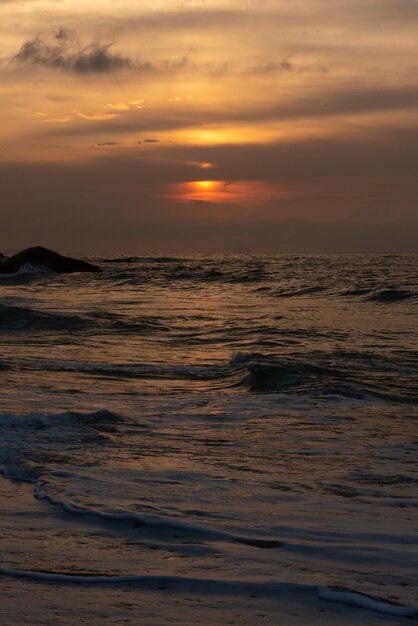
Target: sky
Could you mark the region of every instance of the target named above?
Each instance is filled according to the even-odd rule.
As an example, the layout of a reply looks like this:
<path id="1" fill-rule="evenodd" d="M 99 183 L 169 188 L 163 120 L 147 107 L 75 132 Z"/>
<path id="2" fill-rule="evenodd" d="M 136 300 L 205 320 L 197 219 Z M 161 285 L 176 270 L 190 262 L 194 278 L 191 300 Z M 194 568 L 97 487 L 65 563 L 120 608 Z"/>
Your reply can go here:
<path id="1" fill-rule="evenodd" d="M 410 252 L 418 251 L 418 23 L 416 0 L 77 0 L 0 0 L 0 198 L 1 224 L 0 251 L 7 252 L 31 245 L 43 245 L 65 251 L 89 253 L 229 252 L 233 253 Z"/>

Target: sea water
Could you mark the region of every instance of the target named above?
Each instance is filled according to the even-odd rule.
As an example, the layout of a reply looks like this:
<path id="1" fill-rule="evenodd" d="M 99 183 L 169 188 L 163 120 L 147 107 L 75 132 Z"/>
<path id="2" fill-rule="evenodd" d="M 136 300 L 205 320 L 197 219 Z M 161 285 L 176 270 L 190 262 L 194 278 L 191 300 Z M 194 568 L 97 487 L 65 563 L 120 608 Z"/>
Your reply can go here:
<path id="1" fill-rule="evenodd" d="M 0 277 L 0 436 L 1 503 L 0 624 L 11 624 L 307 624 L 401 624 L 417 618 L 418 522 L 417 460 L 418 346 L 417 338 L 418 256 L 411 255 L 200 256 L 95 258 L 103 273 L 58 275 L 42 268 L 24 267 L 18 274 Z"/>

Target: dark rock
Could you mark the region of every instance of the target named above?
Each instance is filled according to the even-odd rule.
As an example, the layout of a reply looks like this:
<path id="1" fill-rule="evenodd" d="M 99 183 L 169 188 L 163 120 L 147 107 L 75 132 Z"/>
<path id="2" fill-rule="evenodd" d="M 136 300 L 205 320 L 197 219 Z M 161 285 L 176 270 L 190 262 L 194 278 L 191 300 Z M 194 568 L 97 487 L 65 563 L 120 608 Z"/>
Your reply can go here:
<path id="1" fill-rule="evenodd" d="M 26 249 L 0 263 L 0 274 L 10 274 L 18 272 L 24 264 L 29 264 L 33 266 L 38 266 L 47 268 L 59 273 L 88 272 L 101 272 L 100 268 L 85 261 L 64 256 L 45 248 L 39 246 Z"/>

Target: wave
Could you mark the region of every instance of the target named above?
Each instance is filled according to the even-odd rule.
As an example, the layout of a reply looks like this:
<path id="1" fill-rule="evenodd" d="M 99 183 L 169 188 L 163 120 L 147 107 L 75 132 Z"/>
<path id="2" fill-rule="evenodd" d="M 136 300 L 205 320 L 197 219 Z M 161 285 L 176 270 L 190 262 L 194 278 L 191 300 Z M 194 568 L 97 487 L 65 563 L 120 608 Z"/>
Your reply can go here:
<path id="1" fill-rule="evenodd" d="M 108 497 L 110 483 L 107 476 L 107 466 L 99 467 L 88 451 L 92 446 L 79 448 L 84 430 L 107 424 L 116 426 L 127 421 L 127 428 L 122 433 L 132 433 L 130 421 L 118 414 L 107 411 L 87 413 L 36 414 L 17 416 L 0 414 L 0 427 L 2 434 L 1 453 L 1 458 L 15 447 L 31 464 L 14 464 L 5 475 L 34 483 L 37 498 L 56 506 L 58 515 L 67 512 L 69 523 L 88 522 L 88 527 L 125 536 L 128 532 L 141 539 L 145 536 L 155 545 L 168 540 L 172 546 L 175 539 L 182 546 L 202 545 L 212 552 L 238 551 L 247 558 L 263 559 L 263 554 L 268 560 L 283 557 L 286 561 L 294 556 L 304 562 L 317 554 L 328 560 L 326 553 L 330 549 L 334 559 L 346 563 L 347 555 L 360 549 L 358 564 L 371 555 L 356 544 L 361 534 L 350 536 L 350 542 L 344 542 L 344 533 L 331 539 L 327 531 L 319 544 L 311 539 L 321 530 L 307 522 L 305 537 L 296 527 L 291 533 L 282 524 L 271 530 L 272 538 L 263 536 L 266 531 L 252 528 L 252 522 L 232 528 L 214 527 L 200 516 L 196 524 L 189 523 L 191 511 L 167 508 L 165 513 L 158 488 L 156 494 L 158 506 L 142 506 L 138 499 L 141 482 L 140 473 L 135 479 L 135 506 L 130 502 L 125 509 L 120 497 L 115 502 Z M 107 584 L 168 585 L 174 589 L 181 585 L 194 585 L 195 579 L 160 576 L 102 576 L 77 574 L 68 563 L 56 566 L 60 571 L 37 571 L 0 568 L 0 576 L 13 576 L 61 584 Z M 415 616 L 416 607 L 401 607 L 345 589 L 320 585 L 296 585 L 298 602 L 303 598 L 305 591 L 325 600 L 342 602 L 367 609 L 398 616 Z M 204 590 L 206 581 L 213 592 L 219 592 L 221 584 L 226 584 L 230 593 L 241 593 L 240 589 L 249 591 L 254 584 L 255 592 L 279 594 L 284 583 L 273 581 L 262 583 L 245 581 L 242 588 L 239 581 L 227 581 L 196 579 L 196 585 Z M 373 544 L 385 545 L 381 556 L 389 551 L 390 557 L 384 561 L 390 563 L 399 558 L 399 551 L 390 554 L 390 540 L 371 532 L 367 539 Z M 413 533 L 395 535 L 402 543 L 406 556 L 408 541 L 413 545 Z M 114 483 L 121 486 L 131 474 L 118 474 Z M 117 448 L 111 448 L 108 458 L 118 463 Z M 248 359 L 248 355 L 236 355 L 235 360 L 239 366 Z M 70 457 L 66 452 L 74 453 L 74 442 L 77 447 L 77 455 Z M 69 448 L 64 448 L 68 440 L 68 432 L 72 437 Z M 87 464 L 80 474 L 80 462 Z M 42 432 L 55 427 L 56 431 Z M 43 459 L 44 467 L 37 465 Z M 348 581 L 348 586 L 356 585 Z"/>
<path id="2" fill-rule="evenodd" d="M 48 461 L 52 440 L 61 449 L 67 445 L 71 447 L 85 441 L 89 444 L 103 443 L 107 441 L 108 433 L 114 433 L 121 422 L 125 421 L 124 417 L 114 412 L 102 409 L 97 411 L 84 413 L 72 411 L 60 413 L 49 413 L 33 412 L 24 414 L 6 413 L 0 413 L 0 473 L 7 478 L 14 480 L 19 480 L 36 483 L 46 470 L 39 459 L 44 458 Z M 33 460 L 26 455 L 31 448 L 35 438 L 38 446 L 36 454 Z"/>
<path id="3" fill-rule="evenodd" d="M 0 274 L 1 278 L 13 278 L 17 276 L 32 274 L 41 275 L 48 275 L 55 274 L 55 272 L 49 268 L 45 266 L 39 265 L 35 265 L 31 263 L 25 263 L 20 266 L 19 271 L 15 272 L 6 274 Z"/>
<path id="4" fill-rule="evenodd" d="M 311 594 L 321 600 L 340 603 L 359 608 L 397 617 L 415 617 L 418 613 L 418 607 L 401 605 L 379 598 L 370 596 L 351 589 L 320 584 L 291 583 L 282 581 L 221 580 L 214 578 L 204 578 L 157 575 L 89 574 L 70 571 L 55 571 L 23 570 L 1 567 L 0 576 L 22 578 L 54 584 L 68 584 L 103 585 L 108 584 L 117 585 L 122 584 L 168 588 L 174 590 L 192 588 L 203 593 L 224 593 L 231 594 L 256 593 L 261 596 L 270 595 L 277 597 L 281 594 L 296 593 L 299 603 L 303 594 Z M 261 549 L 299 548 L 296 546 L 273 540 L 246 537 L 222 531 L 180 521 L 140 515 L 134 512 L 121 510 L 95 510 L 63 501 L 47 493 L 45 483 L 39 479 L 31 481 L 36 483 L 35 492 L 37 498 L 48 501 L 55 506 L 59 506 L 70 515 L 95 517 L 106 523 L 128 524 L 129 528 L 135 527 L 146 527 L 162 530 L 175 531 L 186 534 L 192 542 L 198 541 L 211 541 L 232 542 Z M 299 547 L 305 550 L 307 546 L 303 543 Z"/>
<path id="5" fill-rule="evenodd" d="M 33 412 L 25 414 L 4 413 L 0 414 L 0 428 L 15 429 L 26 429 L 34 431 L 54 427 L 61 427 L 72 423 L 76 423 L 95 427 L 102 424 L 116 424 L 124 421 L 124 419 L 120 414 L 104 409 L 98 411 L 85 413 L 81 412 L 71 411 L 60 413 L 45 413 Z"/>
<path id="6" fill-rule="evenodd" d="M 383 275 L 365 280 L 359 279 L 359 284 L 353 284 L 352 279 L 335 281 L 335 276 L 325 276 L 323 281 L 318 285 L 318 279 L 308 281 L 302 276 L 287 274 L 281 276 L 274 267 L 267 262 L 260 259 L 251 261 L 239 259 L 186 258 L 167 256 L 128 256 L 102 259 L 99 261 L 108 266 L 103 275 L 94 278 L 107 285 L 112 283 L 116 286 L 150 284 L 171 287 L 177 283 L 212 283 L 246 285 L 254 284 L 253 293 L 284 299 L 321 296 L 350 298 L 373 302 L 388 303 L 417 300 L 418 296 L 417 292 L 405 287 L 385 285 Z M 45 277 L 57 276 L 47 268 L 26 264 L 16 274 L 0 275 L 0 281 L 30 282 Z M 75 276 L 67 279 L 75 283 L 81 279 Z"/>
<path id="7" fill-rule="evenodd" d="M 168 264 L 181 262 L 187 260 L 177 257 L 168 257 L 164 256 L 158 257 L 147 257 L 130 256 L 126 257 L 101 259 L 101 263 L 118 264 L 145 263 Z"/>
<path id="8" fill-rule="evenodd" d="M 58 331 L 63 330 L 68 331 L 81 329 L 87 326 L 88 321 L 76 315 L 69 315 L 38 311 L 30 308 L 0 304 L 0 332 L 4 331 L 41 330 L 49 331 L 54 330 Z"/>
<path id="9" fill-rule="evenodd" d="M 344 266 L 335 265 L 327 259 L 305 259 L 309 264 L 303 263 L 303 258 L 293 257 L 285 259 L 270 257 L 232 257 L 210 256 L 206 257 L 154 256 L 142 256 L 133 255 L 99 259 L 107 267 L 103 275 L 94 279 L 106 284 L 111 282 L 136 285 L 145 283 L 170 286 L 174 283 L 193 282 L 201 283 L 212 282 L 223 284 L 255 284 L 254 292 L 280 298 L 315 297 L 321 295 L 356 298 L 373 302 L 389 303 L 417 299 L 418 295 L 414 289 L 406 286 L 405 280 L 388 282 L 388 275 L 384 263 L 378 267 L 376 272 L 367 274 L 359 271 L 360 265 L 354 274 L 346 274 Z M 26 264 L 15 274 L 0 276 L 0 280 L 22 282 L 36 280 L 44 276 L 56 275 L 45 267 Z M 75 276 L 67 280 L 77 282 L 80 278 Z M 315 274 L 315 266 L 319 272 Z"/>
<path id="10" fill-rule="evenodd" d="M 254 393 L 279 392 L 297 388 L 299 392 L 304 391 L 311 392 L 315 391 L 333 395 L 339 389 L 340 394 L 357 397 L 358 393 L 342 384 L 349 376 L 338 369 L 317 366 L 301 361 L 288 361 L 282 360 L 272 355 L 252 354 L 246 354 L 238 353 L 231 361 L 232 365 L 244 371 L 244 375 L 239 382 L 239 386 L 245 388 Z"/>
<path id="11" fill-rule="evenodd" d="M 302 358 L 287 358 L 271 354 L 251 353 L 238 353 L 227 363 L 204 365 L 177 365 L 153 363 L 114 363 L 44 360 L 22 361 L 19 369 L 32 369 L 56 372 L 77 372 L 93 376 L 150 381 L 171 381 L 177 392 L 184 387 L 189 393 L 222 392 L 234 393 L 241 392 L 255 394 L 284 394 L 288 397 L 322 397 L 323 399 L 341 397 L 353 400 L 383 400 L 391 402 L 414 403 L 418 401 L 417 392 L 413 377 L 414 368 L 411 369 L 411 377 L 400 377 L 396 370 L 377 358 L 372 361 L 365 355 L 358 355 L 354 362 L 347 360 L 346 354 L 339 355 L 335 352 L 335 359 L 332 365 L 310 362 Z M 164 385 L 164 392 L 170 393 L 171 385 Z"/>
<path id="12" fill-rule="evenodd" d="M 272 295 L 276 297 L 288 298 L 305 296 L 310 295 L 315 295 L 326 291 L 326 287 L 317 285 L 319 286 L 309 286 L 294 288 L 284 288 L 273 291 Z"/>
<path id="13" fill-rule="evenodd" d="M 93 331 L 96 327 L 100 332 L 104 331 L 119 332 L 130 334 L 144 334 L 165 331 L 169 328 L 158 319 L 160 318 L 149 316 L 139 316 L 137 317 L 101 311 L 94 311 L 89 314 L 88 320 Z"/>
<path id="14" fill-rule="evenodd" d="M 165 279 L 169 281 L 192 281 L 190 280 L 199 281 L 224 281 L 226 278 L 226 273 L 216 268 L 209 268 L 201 266 L 178 265 L 171 268 L 165 275 Z"/>
<path id="15" fill-rule="evenodd" d="M 293 359 L 287 361 L 272 355 L 252 354 L 237 354 L 232 361 L 232 364 L 245 369 L 247 373 L 238 384 L 254 393 L 296 392 L 300 394 L 325 397 L 343 397 L 362 400 L 377 399 L 393 402 L 408 403 L 414 404 L 418 402 L 416 386 L 399 376 L 396 371 L 386 372 L 377 359 L 373 369 L 369 369 L 371 364 L 367 362 L 367 374 L 359 368 L 359 364 L 354 368 L 347 362 L 341 361 L 339 367 L 333 363 L 332 367 L 313 364 L 303 360 Z"/>
<path id="16" fill-rule="evenodd" d="M 418 295 L 412 291 L 400 289 L 392 288 L 385 288 L 372 292 L 366 299 L 370 301 L 386 303 L 390 303 L 413 299 L 417 299 Z"/>
<path id="17" fill-rule="evenodd" d="M 143 526 L 151 528 L 172 530 L 185 532 L 189 535 L 197 535 L 204 540 L 213 540 L 228 541 L 261 549 L 273 549 L 282 547 L 282 542 L 272 539 L 266 539 L 242 536 L 227 532 L 210 528 L 200 525 L 176 520 L 153 516 L 143 515 L 131 511 L 119 510 L 97 510 L 60 500 L 47 493 L 45 486 L 42 482 L 37 482 L 35 489 L 35 494 L 38 499 L 47 501 L 56 506 L 62 507 L 66 512 L 71 514 L 97 518 L 107 522 L 120 523 L 128 523 L 133 524 L 139 527 Z"/>
<path id="18" fill-rule="evenodd" d="M 34 367 L 48 371 L 77 372 L 94 376 L 105 376 L 130 379 L 180 380 L 191 381 L 213 381 L 223 377 L 229 374 L 223 366 L 218 367 L 214 366 L 182 366 L 158 365 L 143 363 L 132 364 L 118 363 L 91 363 L 71 361 L 54 361 L 50 360 L 45 362 L 33 362 Z M 25 367 L 32 367 L 29 362 Z"/>
<path id="19" fill-rule="evenodd" d="M 0 567 L 0 576 L 6 577 L 27 579 L 52 584 L 102 585 L 106 584 L 117 585 L 136 585 L 148 588 L 181 590 L 190 589 L 206 594 L 253 594 L 278 597 L 284 595 L 295 594 L 298 603 L 302 594 L 312 594 L 321 600 L 339 603 L 366 610 L 398 617 L 415 617 L 418 613 L 418 607 L 391 604 L 382 599 L 376 599 L 366 595 L 346 589 L 337 588 L 324 585 L 314 585 L 285 582 L 257 582 L 220 580 L 209 578 L 205 579 L 176 576 L 140 575 L 113 575 L 73 574 L 53 571 L 53 572 L 26 570 L 22 570 Z"/>
<path id="20" fill-rule="evenodd" d="M 194 263 L 189 259 L 185 259 L 166 257 L 147 257 L 143 258 L 137 257 L 127 257 L 116 259 L 108 259 L 102 262 L 112 266 L 101 278 L 106 282 L 113 281 L 118 285 L 122 279 L 123 284 L 139 285 L 144 283 L 171 286 L 176 283 L 187 283 L 192 282 L 201 283 L 211 282 L 225 284 L 243 284 L 259 282 L 265 280 L 266 275 L 263 267 L 232 266 L 224 263 L 214 264 L 213 260 L 209 263 L 202 262 Z"/>
<path id="21" fill-rule="evenodd" d="M 41 279 L 49 279 L 57 274 L 45 266 L 38 266 L 27 263 L 21 266 L 17 272 L 5 274 L 0 274 L 0 284 L 4 284 L 8 285 L 12 284 L 21 285 L 37 282 Z"/>
<path id="22" fill-rule="evenodd" d="M 374 287 L 370 286 L 368 287 L 354 287 L 340 291 L 337 295 L 344 297 L 357 298 L 364 301 L 387 303 L 401 302 L 405 300 L 413 300 L 418 297 L 417 293 L 406 289 L 393 288 L 387 287 Z"/>
<path id="23" fill-rule="evenodd" d="M 370 293 L 370 289 L 365 287 L 364 288 L 360 287 L 354 287 L 356 288 L 352 288 L 345 290 L 343 290 L 340 294 L 341 296 L 350 297 L 363 296 Z"/>
<path id="24" fill-rule="evenodd" d="M 74 315 L 36 310 L 31 308 L 0 304 L 0 332 L 20 331 L 60 331 L 64 332 L 83 331 L 92 333 L 105 332 L 118 332 L 138 334 L 157 332 L 167 330 L 167 327 L 156 318 L 140 316 L 139 318 L 113 314 L 109 312 L 94 311 L 86 316 Z"/>
<path id="25" fill-rule="evenodd" d="M 335 285 L 329 284 L 327 285 L 302 285 L 295 287 L 287 287 L 275 288 L 271 285 L 265 285 L 254 289 L 255 293 L 265 293 L 272 297 L 283 298 L 292 298 L 321 295 L 327 295 L 330 297 L 337 297 L 358 298 L 359 300 L 386 303 L 399 302 L 407 300 L 414 300 L 418 298 L 418 293 L 405 289 L 381 287 L 353 287 L 341 289 Z"/>
<path id="26" fill-rule="evenodd" d="M 221 269 L 217 267 L 208 268 L 206 267 L 195 267 L 179 266 L 172 269 L 166 277 L 168 280 L 185 281 L 212 282 L 217 282 L 229 284 L 241 284 L 262 282 L 265 278 L 264 271 L 244 268 L 230 269 Z"/>

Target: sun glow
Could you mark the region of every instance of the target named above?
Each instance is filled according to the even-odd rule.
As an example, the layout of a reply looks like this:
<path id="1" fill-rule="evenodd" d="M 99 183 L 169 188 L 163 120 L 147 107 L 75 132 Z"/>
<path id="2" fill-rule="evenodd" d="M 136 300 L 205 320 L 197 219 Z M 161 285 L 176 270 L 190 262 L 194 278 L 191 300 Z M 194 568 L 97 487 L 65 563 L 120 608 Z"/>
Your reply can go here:
<path id="1" fill-rule="evenodd" d="M 221 184 L 219 181 L 205 180 L 201 181 L 196 181 L 189 184 L 193 185 L 197 190 L 202 191 L 215 191 Z"/>
<path id="2" fill-rule="evenodd" d="M 211 203 L 218 203 L 230 200 L 228 190 L 228 183 L 224 181 L 214 180 L 199 180 L 197 181 L 192 181 L 182 184 L 180 191 L 180 196 L 187 200 L 195 201 L 199 201 Z"/>
<path id="3" fill-rule="evenodd" d="M 199 145 L 207 145 L 240 144 L 257 143 L 260 141 L 272 141 L 271 130 L 260 129 L 257 125 L 251 126 L 239 126 L 235 124 L 216 128 L 212 127 L 204 128 L 191 128 L 184 130 L 175 131 L 166 133 L 166 136 L 170 139 L 184 144 Z"/>
<path id="4" fill-rule="evenodd" d="M 180 202 L 203 202 L 209 204 L 229 204 L 258 205 L 274 198 L 286 198 L 298 196 L 301 191 L 291 187 L 286 187 L 282 185 L 271 184 L 264 181 L 234 181 L 212 180 L 198 180 L 172 184 L 168 186 L 163 194 L 164 198 Z"/>

